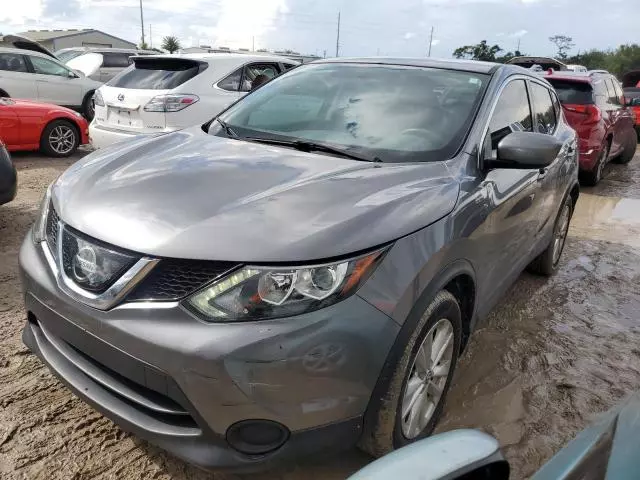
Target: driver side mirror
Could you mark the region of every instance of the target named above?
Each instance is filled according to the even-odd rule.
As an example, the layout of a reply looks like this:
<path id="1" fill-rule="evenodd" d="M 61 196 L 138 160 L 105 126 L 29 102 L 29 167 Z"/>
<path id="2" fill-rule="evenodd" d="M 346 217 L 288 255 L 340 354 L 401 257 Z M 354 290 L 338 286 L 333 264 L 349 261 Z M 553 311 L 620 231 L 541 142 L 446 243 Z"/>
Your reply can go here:
<path id="1" fill-rule="evenodd" d="M 544 168 L 553 163 L 557 157 L 563 145 L 563 143 L 551 135 L 529 132 L 520 132 L 516 131 L 507 135 L 499 141 L 497 148 L 497 158 L 486 161 L 488 167 L 495 168 L 529 169 Z"/>
<path id="2" fill-rule="evenodd" d="M 69 70 L 68 73 L 68 77 L 72 79 L 77 78 L 82 78 L 84 75 L 80 72 L 76 70 Z"/>
<path id="3" fill-rule="evenodd" d="M 465 480 L 476 479 L 509 480 L 510 468 L 500 451 L 498 442 L 488 434 L 475 430 L 456 430 L 429 437 L 395 451 L 366 466 L 347 479 L 350 480 L 386 480 L 395 478 L 405 480 Z"/>

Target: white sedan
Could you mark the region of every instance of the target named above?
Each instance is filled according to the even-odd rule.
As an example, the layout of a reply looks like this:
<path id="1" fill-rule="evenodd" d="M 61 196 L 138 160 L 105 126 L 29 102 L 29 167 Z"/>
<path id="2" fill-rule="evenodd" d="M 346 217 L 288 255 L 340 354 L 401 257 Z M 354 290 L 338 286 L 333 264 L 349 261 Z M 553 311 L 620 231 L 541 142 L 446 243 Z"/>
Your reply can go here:
<path id="1" fill-rule="evenodd" d="M 228 54 L 210 54 L 162 55 L 133 57 L 134 64 L 97 90 L 95 96 L 95 117 L 89 128 L 92 145 L 99 148 L 140 135 L 148 135 L 171 132 L 209 120 L 251 90 L 299 64 L 288 58 L 264 55 Z"/>

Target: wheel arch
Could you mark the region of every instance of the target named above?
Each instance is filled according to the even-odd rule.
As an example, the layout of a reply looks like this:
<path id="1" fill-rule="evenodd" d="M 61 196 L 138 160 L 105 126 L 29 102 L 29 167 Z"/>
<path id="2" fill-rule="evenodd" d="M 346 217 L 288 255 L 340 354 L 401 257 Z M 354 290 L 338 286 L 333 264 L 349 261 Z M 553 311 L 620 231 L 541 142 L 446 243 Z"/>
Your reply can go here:
<path id="1" fill-rule="evenodd" d="M 462 316 L 463 336 L 461 344 L 461 352 L 466 344 L 475 326 L 475 320 L 477 284 L 475 271 L 469 260 L 459 259 L 448 264 L 443 268 L 439 272 L 423 290 L 407 316 L 390 350 L 384 363 L 364 414 L 362 439 L 371 434 L 378 410 L 394 373 L 395 366 L 402 356 L 406 344 L 427 307 L 439 291 L 444 290 L 448 291 L 457 299 L 461 309 Z M 471 294 L 473 299 L 467 298 Z"/>

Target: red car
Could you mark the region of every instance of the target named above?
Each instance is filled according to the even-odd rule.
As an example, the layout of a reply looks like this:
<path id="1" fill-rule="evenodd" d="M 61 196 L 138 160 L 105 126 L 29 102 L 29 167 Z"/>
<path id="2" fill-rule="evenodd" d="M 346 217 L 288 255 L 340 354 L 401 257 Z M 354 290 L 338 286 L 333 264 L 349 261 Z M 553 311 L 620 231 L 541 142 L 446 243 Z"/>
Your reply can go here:
<path id="1" fill-rule="evenodd" d="M 75 152 L 80 144 L 88 144 L 88 125 L 85 119 L 79 114 L 70 109 L 54 105 L 10 98 L 0 98 L 0 139 L 9 151 L 28 150 L 39 150 L 48 155 L 55 157 L 64 157 L 69 156 Z"/>
<path id="2" fill-rule="evenodd" d="M 635 130 L 635 114 L 626 106 L 626 102 L 621 86 L 614 76 L 606 72 L 579 72 L 548 72 L 545 77 L 554 87 L 562 104 L 566 119 L 579 135 L 579 158 L 582 181 L 588 185 L 596 185 L 601 178 L 603 169 L 607 162 L 614 159 L 619 163 L 628 163 L 634 156 L 637 144 L 637 136 Z"/>
<path id="3" fill-rule="evenodd" d="M 640 136 L 640 70 L 634 70 L 624 74 L 622 79 L 623 85 L 623 89 L 626 102 L 626 105 L 633 110 L 636 116 L 636 131 Z"/>

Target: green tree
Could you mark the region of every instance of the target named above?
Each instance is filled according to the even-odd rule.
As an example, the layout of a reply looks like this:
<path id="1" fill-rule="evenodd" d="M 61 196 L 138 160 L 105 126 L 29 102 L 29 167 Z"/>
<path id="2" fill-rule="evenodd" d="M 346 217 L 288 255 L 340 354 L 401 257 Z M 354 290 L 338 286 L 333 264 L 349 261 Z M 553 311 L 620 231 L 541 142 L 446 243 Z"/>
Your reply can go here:
<path id="1" fill-rule="evenodd" d="M 596 69 L 604 69 L 620 77 L 630 70 L 636 70 L 640 69 L 640 45 L 636 44 L 620 45 L 617 49 L 605 51 L 595 49 L 567 58 L 568 63 L 583 65 L 591 70 Z"/>
<path id="2" fill-rule="evenodd" d="M 479 44 L 459 47 L 453 52 L 453 56 L 460 59 L 469 59 L 485 61 L 496 61 L 496 55 L 503 50 L 497 45 L 489 46 L 486 40 L 482 40 Z"/>
<path id="3" fill-rule="evenodd" d="M 143 50 L 147 50 L 148 48 L 148 44 L 145 42 L 141 42 L 140 46 L 139 44 L 139 49 Z"/>
<path id="4" fill-rule="evenodd" d="M 173 53 L 181 49 L 180 43 L 177 37 L 173 36 L 165 36 L 162 41 L 161 48 L 169 52 L 169 53 Z"/>
<path id="5" fill-rule="evenodd" d="M 568 52 L 576 45 L 573 42 L 573 38 L 568 36 L 562 35 L 554 35 L 556 36 L 549 37 L 549 41 L 555 44 L 557 49 L 557 56 L 559 59 L 566 60 L 568 56 Z"/>

